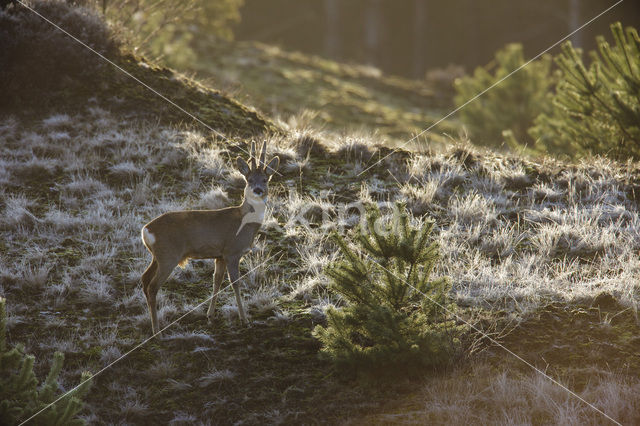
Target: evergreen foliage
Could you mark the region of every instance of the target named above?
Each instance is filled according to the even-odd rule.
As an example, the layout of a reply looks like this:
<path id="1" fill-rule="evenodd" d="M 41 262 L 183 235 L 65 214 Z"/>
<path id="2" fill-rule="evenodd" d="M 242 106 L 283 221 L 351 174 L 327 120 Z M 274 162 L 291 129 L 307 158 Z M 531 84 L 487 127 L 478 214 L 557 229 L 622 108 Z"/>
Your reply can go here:
<path id="1" fill-rule="evenodd" d="M 175 0 L 81 0 L 102 11 L 109 21 L 117 23 L 135 49 L 154 60 L 161 60 L 169 66 L 181 68 L 192 68 L 200 50 L 208 48 L 218 39 L 229 40 L 233 38 L 232 25 L 240 20 L 239 10 L 245 0 L 197 0 L 193 1 Z"/>
<path id="2" fill-rule="evenodd" d="M 550 91 L 554 85 L 556 78 L 551 72 L 552 58 L 548 55 L 544 55 L 538 60 L 532 62 L 509 77 L 460 110 L 460 115 L 475 143 L 496 147 L 503 143 L 503 131 L 508 130 L 507 142 L 515 142 L 531 145 L 533 141 L 527 131 L 533 124 L 536 117 L 542 113 L 549 112 L 551 108 Z M 493 61 L 485 67 L 477 67 L 472 76 L 467 76 L 456 80 L 455 87 L 457 93 L 454 99 L 456 106 L 460 106 L 505 77 L 526 63 L 522 45 L 513 43 L 506 46 L 497 52 Z"/>
<path id="3" fill-rule="evenodd" d="M 35 357 L 24 354 L 24 346 L 20 344 L 11 349 L 7 348 L 6 333 L 6 302 L 5 298 L 0 298 L 0 425 L 15 425 L 25 420 L 55 400 L 59 386 L 57 380 L 63 364 L 64 356 L 61 352 L 56 352 L 49 372 L 44 382 L 40 387 L 33 370 Z M 40 425 L 81 425 L 85 422 L 75 417 L 82 407 L 81 398 L 88 392 L 91 381 L 83 382 L 89 377 L 89 373 L 84 373 L 82 377 L 83 384 L 49 408 L 32 419 L 29 424 Z"/>
<path id="4" fill-rule="evenodd" d="M 341 309 L 328 309 L 327 314 L 328 326 L 316 326 L 314 334 L 322 343 L 321 355 L 333 360 L 339 370 L 354 374 L 365 373 L 383 377 L 410 372 L 420 368 L 440 366 L 448 363 L 457 349 L 462 328 L 453 321 L 444 319 L 456 308 L 447 295 L 451 285 L 446 277 L 430 281 L 430 275 L 439 256 L 437 243 L 431 241 L 432 223 L 427 223 L 420 229 L 411 226 L 404 206 L 397 205 L 391 224 L 383 225 L 378 207 L 368 209 L 365 222 L 354 236 L 355 249 L 337 233 L 332 235 L 344 258 L 328 267 L 327 274 L 332 280 L 331 288 L 345 300 L 346 306 Z"/>
<path id="5" fill-rule="evenodd" d="M 611 46 L 602 36 L 597 37 L 598 52 L 590 52 L 591 62 L 588 68 L 584 65 L 579 51 L 568 42 L 563 45 L 561 54 L 555 60 L 562 72 L 562 76 L 553 99 L 553 110 L 540 115 L 535 121 L 535 125 L 530 131 L 531 135 L 546 145 L 567 152 L 575 151 L 596 154 L 608 154 L 620 158 L 630 157 L 636 159 L 640 158 L 640 40 L 637 30 L 629 26 L 625 31 L 619 22 L 610 25 L 615 44 Z"/>

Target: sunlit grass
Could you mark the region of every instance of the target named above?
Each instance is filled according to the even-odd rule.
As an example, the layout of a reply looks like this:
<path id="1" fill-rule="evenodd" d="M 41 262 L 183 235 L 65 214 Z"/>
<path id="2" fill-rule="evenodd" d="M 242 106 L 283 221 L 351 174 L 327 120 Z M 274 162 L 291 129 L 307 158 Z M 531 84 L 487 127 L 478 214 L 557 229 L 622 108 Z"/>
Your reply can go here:
<path id="1" fill-rule="evenodd" d="M 361 219 L 353 203 L 405 201 L 415 223 L 435 220 L 442 258 L 434 273 L 451 277 L 455 298 L 465 305 L 505 310 L 516 317 L 525 316 L 550 299 L 566 302 L 585 299 L 606 291 L 631 309 L 637 307 L 640 239 L 640 221 L 637 205 L 626 185 L 630 175 L 627 166 L 599 159 L 570 166 L 546 159 L 539 162 L 477 150 L 467 145 L 398 157 L 383 168 L 377 168 L 363 182 L 357 176 L 376 152 L 377 137 L 368 134 L 340 135 L 310 129 L 270 138 L 270 153 L 281 155 L 286 166 L 271 182 L 268 216 L 252 251 L 243 258 L 244 272 L 259 265 L 263 259 L 278 252 L 274 260 L 247 275 L 241 288 L 251 318 L 283 328 L 300 315 L 308 315 L 315 323 L 324 321 L 325 309 L 344 303 L 330 291 L 324 270 L 337 256 L 327 239 L 329 231 L 351 232 Z M 0 257 L 0 294 L 8 298 L 9 332 L 28 329 L 33 337 L 24 342 L 30 351 L 60 350 L 77 356 L 86 368 L 109 365 L 150 333 L 149 317 L 138 279 L 150 259 L 139 238 L 139 228 L 151 218 L 168 211 L 187 208 L 221 208 L 239 201 L 243 183 L 234 168 L 230 147 L 211 141 L 201 132 L 119 119 L 103 109 L 84 114 L 43 118 L 41 127 L 28 127 L 15 117 L 0 121 L 0 129 L 9 140 L 0 158 L 5 185 L 0 193 L 0 228 L 5 236 Z M 159 319 L 166 325 L 211 296 L 213 262 L 200 260 L 174 272 L 159 293 Z M 164 341 L 192 345 L 190 354 L 208 353 L 218 347 L 217 328 L 238 330 L 236 298 L 228 287 L 219 297 L 219 318 L 206 330 L 205 308 L 197 309 L 187 323 L 168 331 Z M 546 417 L 563 422 L 574 403 L 534 377 L 513 379 L 497 374 L 496 379 L 514 386 L 515 405 L 526 411 L 522 414 L 507 410 L 495 421 L 525 420 L 536 410 L 522 401 L 539 396 Z M 155 360 L 155 377 L 174 389 L 215 388 L 238 379 L 227 367 L 198 372 L 194 383 L 181 379 L 174 360 Z M 112 418 L 122 422 L 146 416 L 155 407 L 154 396 L 122 382 L 113 384 L 113 397 L 122 410 Z M 626 382 L 613 380 L 611 385 L 598 385 L 586 395 L 624 414 L 632 402 L 619 400 Z M 471 420 L 465 412 L 454 413 L 450 403 L 440 400 L 442 418 Z M 104 414 L 97 401 L 89 403 L 87 418 L 101 418 Z M 458 408 L 477 403 L 477 394 L 464 394 Z M 442 384 L 442 398 L 450 397 L 457 384 Z M 51 128 L 75 135 L 71 138 L 51 137 Z M 82 328 L 81 338 L 61 331 Z M 497 384 L 486 392 L 504 392 Z M 62 372 L 70 381 L 74 371 Z M 67 150 L 54 149 L 63 142 Z"/>

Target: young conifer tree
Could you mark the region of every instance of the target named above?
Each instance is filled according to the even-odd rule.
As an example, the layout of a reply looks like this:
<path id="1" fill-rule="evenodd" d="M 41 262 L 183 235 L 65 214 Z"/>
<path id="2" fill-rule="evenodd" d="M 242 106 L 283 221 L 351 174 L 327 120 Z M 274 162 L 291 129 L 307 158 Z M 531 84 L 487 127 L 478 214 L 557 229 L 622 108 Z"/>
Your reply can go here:
<path id="1" fill-rule="evenodd" d="M 57 380 L 63 364 L 64 356 L 61 352 L 56 352 L 49 372 L 43 384 L 39 386 L 33 369 L 35 357 L 24 354 L 24 346 L 20 343 L 10 350 L 7 346 L 6 335 L 6 302 L 5 298 L 0 298 L 0 425 L 16 425 L 27 419 L 52 402 L 57 398 L 59 388 Z M 87 392 L 91 382 L 85 380 L 89 377 L 89 373 L 84 373 L 82 377 L 83 384 L 55 404 L 32 419 L 29 424 L 40 425 L 81 425 L 85 422 L 75 417 L 82 407 L 81 399 Z"/>
<path id="2" fill-rule="evenodd" d="M 588 68 L 584 65 L 579 51 L 568 42 L 562 47 L 562 52 L 555 60 L 562 72 L 562 76 L 553 99 L 553 110 L 550 114 L 543 113 L 536 120 L 529 133 L 543 144 L 566 152 L 570 151 L 582 153 L 611 155 L 620 158 L 640 158 L 640 38 L 636 29 L 628 26 L 625 31 L 618 21 L 610 26 L 615 44 L 611 45 L 601 36 L 597 37 L 598 52 L 590 52 L 591 62 Z"/>
<path id="3" fill-rule="evenodd" d="M 334 361 L 338 369 L 347 372 L 385 377 L 406 373 L 419 369 L 447 364 L 459 346 L 459 336 L 463 330 L 450 317 L 455 307 L 448 296 L 450 285 L 447 278 L 430 279 L 430 275 L 439 257 L 437 244 L 430 238 L 434 223 L 426 223 L 419 230 L 411 225 L 404 206 L 397 205 L 390 225 L 382 223 L 380 210 L 376 207 L 368 209 L 365 222 L 354 235 L 353 246 L 336 233 L 333 238 L 343 255 L 342 259 L 328 267 L 327 274 L 332 279 L 331 288 L 343 298 L 346 304 L 342 309 L 329 309 L 327 313 L 327 327 L 317 326 L 313 334 L 322 342 L 321 354 Z"/>
<path id="4" fill-rule="evenodd" d="M 504 141 L 514 148 L 520 148 L 525 144 L 531 148 L 535 141 L 527 132 L 539 115 L 551 110 L 550 93 L 556 82 L 556 77 L 552 70 L 552 56 L 546 55 L 524 66 L 529 61 L 525 58 L 523 46 L 517 42 L 505 46 L 496 52 L 494 60 L 485 66 L 477 67 L 472 75 L 456 79 L 455 84 L 456 94 L 453 100 L 458 107 L 465 105 L 460 111 L 461 120 L 468 129 L 473 142 L 484 146 L 501 147 Z M 508 131 L 508 137 L 503 133 Z"/>

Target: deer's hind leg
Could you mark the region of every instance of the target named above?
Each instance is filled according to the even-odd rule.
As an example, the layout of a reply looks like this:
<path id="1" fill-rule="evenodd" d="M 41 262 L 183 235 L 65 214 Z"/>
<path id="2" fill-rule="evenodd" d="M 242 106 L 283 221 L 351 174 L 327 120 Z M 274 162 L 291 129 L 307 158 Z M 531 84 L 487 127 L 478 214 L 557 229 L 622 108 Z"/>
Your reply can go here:
<path id="1" fill-rule="evenodd" d="M 174 269 L 178 262 L 177 260 L 169 262 L 159 260 L 154 258 L 156 266 L 150 265 L 143 275 L 143 287 L 145 283 L 144 279 L 149 277 L 152 273 L 147 274 L 152 267 L 155 273 L 144 289 L 148 307 L 149 309 L 152 325 L 153 334 L 159 334 L 159 325 L 157 317 L 157 293 L 160 287 L 166 280 Z"/>
<path id="2" fill-rule="evenodd" d="M 145 297 L 148 293 L 149 284 L 156 273 L 158 268 L 158 263 L 154 257 L 142 275 L 141 280 Z"/>
<path id="3" fill-rule="evenodd" d="M 226 271 L 226 262 L 221 258 L 216 258 L 215 261 L 215 267 L 213 288 L 213 292 L 209 307 L 207 313 L 207 317 L 210 323 L 211 322 L 216 308 L 216 303 L 218 295 L 224 275 Z"/>

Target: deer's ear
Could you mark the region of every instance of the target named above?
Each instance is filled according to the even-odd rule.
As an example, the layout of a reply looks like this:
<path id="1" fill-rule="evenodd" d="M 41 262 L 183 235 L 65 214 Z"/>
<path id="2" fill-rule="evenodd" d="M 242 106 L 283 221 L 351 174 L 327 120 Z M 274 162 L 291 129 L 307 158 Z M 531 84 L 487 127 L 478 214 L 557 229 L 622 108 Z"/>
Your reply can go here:
<path id="1" fill-rule="evenodd" d="M 272 158 L 270 162 L 266 165 L 265 169 L 265 173 L 269 176 L 273 175 L 277 170 L 279 165 L 279 156 L 274 156 L 276 157 Z"/>
<path id="2" fill-rule="evenodd" d="M 241 157 L 237 157 L 236 161 L 237 167 L 241 174 L 242 174 L 246 177 L 249 173 L 250 169 L 248 163 Z"/>

